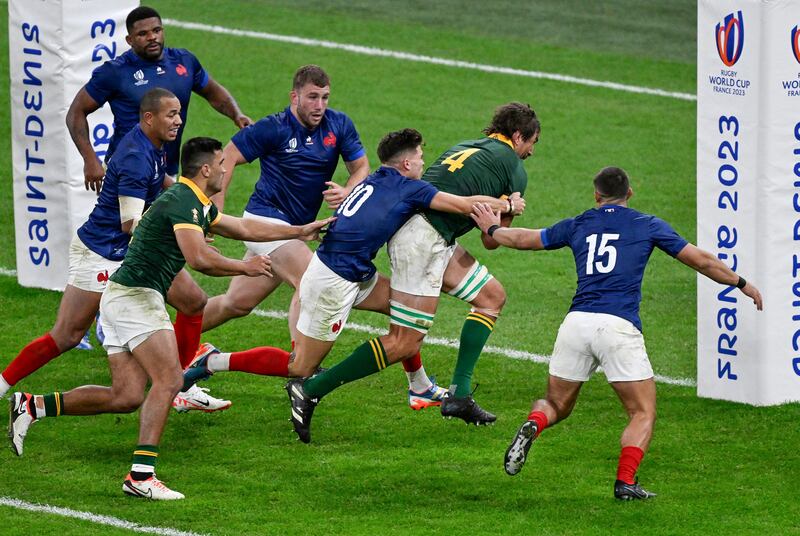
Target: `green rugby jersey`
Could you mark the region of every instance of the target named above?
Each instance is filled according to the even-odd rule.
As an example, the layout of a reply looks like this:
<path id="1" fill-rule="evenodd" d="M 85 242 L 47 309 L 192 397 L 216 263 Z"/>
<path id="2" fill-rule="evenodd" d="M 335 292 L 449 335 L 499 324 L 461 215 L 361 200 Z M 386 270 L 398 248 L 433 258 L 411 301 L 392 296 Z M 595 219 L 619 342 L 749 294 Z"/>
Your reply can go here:
<path id="1" fill-rule="evenodd" d="M 194 229 L 205 234 L 222 217 L 217 208 L 210 200 L 191 180 L 181 177 L 179 181 L 159 196 L 144 214 L 135 230 L 126 255 L 120 268 L 111 276 L 111 280 L 129 287 L 143 287 L 155 289 L 165 296 L 175 277 L 185 264 L 185 259 L 178 245 L 175 233 L 177 229 Z"/>
<path id="2" fill-rule="evenodd" d="M 523 196 L 527 185 L 527 176 L 522 161 L 514 151 L 510 139 L 496 133 L 489 137 L 459 143 L 442 154 L 433 165 L 426 170 L 422 179 L 434 185 L 441 191 L 461 196 L 484 195 L 498 198 L 518 191 Z M 423 212 L 424 216 L 449 244 L 454 243 L 455 239 L 476 226 L 469 216 L 445 213 L 429 209 Z"/>

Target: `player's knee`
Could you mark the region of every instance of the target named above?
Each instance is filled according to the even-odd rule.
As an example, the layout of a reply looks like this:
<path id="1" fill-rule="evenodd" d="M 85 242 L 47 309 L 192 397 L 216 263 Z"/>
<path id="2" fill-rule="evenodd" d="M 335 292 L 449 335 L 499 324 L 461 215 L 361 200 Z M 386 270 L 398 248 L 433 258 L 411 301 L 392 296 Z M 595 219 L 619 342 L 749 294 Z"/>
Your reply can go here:
<path id="1" fill-rule="evenodd" d="M 224 309 L 226 318 L 237 318 L 247 316 L 255 307 L 255 305 L 251 305 L 247 303 L 244 303 L 238 300 L 234 300 L 226 298 L 223 303 L 223 309 Z"/>
<path id="2" fill-rule="evenodd" d="M 507 300 L 507 296 L 504 288 L 496 279 L 492 279 L 482 288 L 476 299 L 471 302 L 474 311 L 482 313 L 496 318 L 499 316 Z"/>
<path id="3" fill-rule="evenodd" d="M 113 396 L 112 408 L 114 413 L 131 413 L 136 411 L 143 404 L 144 398 L 144 392 L 124 391 L 123 392 L 117 393 Z"/>
<path id="4" fill-rule="evenodd" d="M 420 333 L 415 330 L 405 329 L 397 329 L 390 331 L 389 335 L 381 339 L 387 355 L 392 363 L 410 358 L 417 354 L 420 350 L 424 334 Z"/>
<path id="5" fill-rule="evenodd" d="M 61 351 L 65 351 L 78 345 L 81 341 L 86 332 L 85 330 L 74 326 L 65 326 L 67 327 L 55 328 L 49 333 L 56 343 L 56 345 Z"/>
<path id="6" fill-rule="evenodd" d="M 202 314 L 208 302 L 208 295 L 201 290 L 194 296 L 188 302 L 184 308 L 183 313 L 189 316 L 196 316 Z"/>

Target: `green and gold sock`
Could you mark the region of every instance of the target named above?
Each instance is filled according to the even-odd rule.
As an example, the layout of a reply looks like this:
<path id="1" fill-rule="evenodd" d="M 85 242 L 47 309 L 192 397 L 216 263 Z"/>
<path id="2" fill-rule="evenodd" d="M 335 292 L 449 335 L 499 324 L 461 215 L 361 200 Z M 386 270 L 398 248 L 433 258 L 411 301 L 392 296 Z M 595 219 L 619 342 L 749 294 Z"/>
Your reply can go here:
<path id="1" fill-rule="evenodd" d="M 41 412 L 37 412 L 37 418 L 46 417 L 53 417 L 61 415 L 63 411 L 63 393 L 58 392 L 42 395 L 44 406 L 44 410 L 43 415 Z"/>
<path id="2" fill-rule="evenodd" d="M 387 367 L 388 364 L 385 351 L 379 338 L 375 338 L 359 346 L 351 355 L 335 366 L 307 380 L 303 385 L 303 389 L 307 395 L 316 398 L 324 396 L 340 386 L 375 373 Z"/>
<path id="3" fill-rule="evenodd" d="M 134 450 L 132 464 L 130 473 L 132 478 L 138 481 L 145 480 L 155 473 L 155 467 L 159 452 L 159 447 L 155 445 L 137 445 L 136 449 Z"/>
<path id="4" fill-rule="evenodd" d="M 471 378 L 478 359 L 494 327 L 495 319 L 486 315 L 471 311 L 467 316 L 462 329 L 458 355 L 451 385 L 455 385 L 454 397 L 464 397 L 471 393 Z"/>

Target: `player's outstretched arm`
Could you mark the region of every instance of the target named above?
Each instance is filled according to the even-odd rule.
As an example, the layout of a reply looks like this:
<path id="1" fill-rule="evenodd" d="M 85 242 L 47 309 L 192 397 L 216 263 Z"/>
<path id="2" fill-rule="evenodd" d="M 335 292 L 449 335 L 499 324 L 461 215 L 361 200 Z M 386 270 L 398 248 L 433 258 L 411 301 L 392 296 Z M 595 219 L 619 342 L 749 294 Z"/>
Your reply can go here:
<path id="1" fill-rule="evenodd" d="M 511 228 L 503 226 L 501 220 L 499 212 L 492 212 L 490 205 L 480 203 L 473 206 L 473 210 L 470 216 L 475 222 L 484 234 L 494 240 L 497 244 L 516 249 L 531 250 L 540 250 L 544 248 L 541 238 L 541 230 L 537 230 L 522 228 Z"/>
<path id="2" fill-rule="evenodd" d="M 223 178 L 220 192 L 217 193 L 210 197 L 221 213 L 223 211 L 226 193 L 233 176 L 234 168 L 241 164 L 247 163 L 247 161 L 233 142 L 229 142 L 223 150 L 223 160 L 225 163 L 225 171 Z"/>
<path id="3" fill-rule="evenodd" d="M 734 272 L 713 254 L 698 247 L 692 244 L 687 244 L 678 254 L 676 258 L 683 263 L 716 282 L 721 284 L 739 287 L 742 292 L 752 299 L 758 310 L 763 310 L 763 302 L 762 297 L 758 289 L 752 284 L 746 281 Z"/>
<path id="4" fill-rule="evenodd" d="M 96 155 L 89 138 L 89 130 L 87 116 L 101 107 L 88 93 L 84 87 L 80 89 L 73 100 L 66 115 L 66 124 L 73 141 L 84 161 L 85 190 L 91 189 L 99 195 L 105 173 L 102 164 Z"/>
<path id="5" fill-rule="evenodd" d="M 256 242 L 263 242 L 290 239 L 299 239 L 305 241 L 310 241 L 318 239 L 320 230 L 333 221 L 336 217 L 331 217 L 301 226 L 295 226 L 281 225 L 249 219 L 244 219 L 222 214 L 220 219 L 213 227 L 213 231 L 221 236 L 234 239 Z"/>
<path id="6" fill-rule="evenodd" d="M 262 275 L 272 277 L 271 266 L 271 261 L 268 256 L 255 256 L 244 261 L 227 258 L 206 244 L 202 231 L 199 227 L 178 229 L 174 231 L 179 246 L 183 255 L 190 267 L 207 275 L 214 276 L 222 276 L 245 275 L 253 277 Z"/>
<path id="7" fill-rule="evenodd" d="M 204 97 L 215 110 L 231 119 L 238 128 L 241 129 L 254 123 L 251 118 L 243 114 L 234 98 L 228 90 L 209 76 L 208 84 L 198 93 Z"/>
<path id="8" fill-rule="evenodd" d="M 502 199 L 479 195 L 477 196 L 459 196 L 444 192 L 438 192 L 431 201 L 430 208 L 439 211 L 451 213 L 458 213 L 468 215 L 472 213 L 473 206 L 477 203 L 483 203 L 488 205 L 492 211 L 515 215 L 521 213 L 524 208 L 524 200 L 518 198 L 514 201 L 507 199 Z"/>

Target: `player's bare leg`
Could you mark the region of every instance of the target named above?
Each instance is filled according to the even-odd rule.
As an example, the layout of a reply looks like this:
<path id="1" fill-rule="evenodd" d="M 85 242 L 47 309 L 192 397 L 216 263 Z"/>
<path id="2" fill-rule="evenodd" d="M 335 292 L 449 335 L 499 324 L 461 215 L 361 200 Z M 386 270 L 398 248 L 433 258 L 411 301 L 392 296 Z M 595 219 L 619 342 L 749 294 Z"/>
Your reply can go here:
<path id="1" fill-rule="evenodd" d="M 532 443 L 545 428 L 567 418 L 574 408 L 583 382 L 570 381 L 551 375 L 549 377 L 546 397 L 533 402 L 532 409 L 526 421 L 518 430 L 514 438 L 506 451 L 504 461 L 504 468 L 509 475 L 515 475 L 520 472 L 526 461 L 528 453 Z"/>
<path id="2" fill-rule="evenodd" d="M 625 382 L 610 382 L 612 387 L 619 397 L 629 416 L 629 422 L 621 437 L 621 449 L 616 480 L 614 489 L 615 497 L 622 500 L 647 499 L 656 495 L 642 488 L 638 483 L 636 476 L 636 471 L 650 443 L 656 417 L 656 390 L 654 378 L 644 380 Z"/>
<path id="3" fill-rule="evenodd" d="M 142 405 L 148 378 L 146 373 L 136 360 L 127 352 L 109 354 L 108 359 L 112 383 L 111 387 L 91 385 L 82 386 L 63 393 L 63 403 L 61 415 L 91 415 L 105 413 L 129 413 L 134 411 Z"/>
<path id="4" fill-rule="evenodd" d="M 293 352 L 293 359 L 290 361 L 288 369 L 290 377 L 307 377 L 313 375 L 336 341 L 323 341 L 305 335 L 298 331 L 295 340 L 295 344 Z"/>
<path id="5" fill-rule="evenodd" d="M 291 338 L 295 340 L 298 333 L 296 327 L 299 314 L 299 302 L 297 289 L 304 274 L 312 258 L 313 254 L 306 243 L 296 240 L 291 240 L 278 248 L 269 255 L 272 261 L 272 272 L 279 278 L 295 289 L 289 310 L 287 322 Z"/>
<path id="6" fill-rule="evenodd" d="M 177 357 L 177 346 L 173 332 L 169 330 L 157 330 L 132 351 L 133 357 L 145 372 L 150 379 L 151 386 L 141 408 L 139 440 L 139 444 L 155 445 L 159 443 L 168 416 L 172 401 L 183 384 L 182 372 Z"/>
<path id="7" fill-rule="evenodd" d="M 60 303 L 55 324 L 50 332 L 28 343 L 2 372 L 0 376 L 0 397 L 4 396 L 11 387 L 43 366 L 51 360 L 77 345 L 93 322 L 99 306 L 101 294 L 80 289 L 71 285 L 67 285 Z"/>

